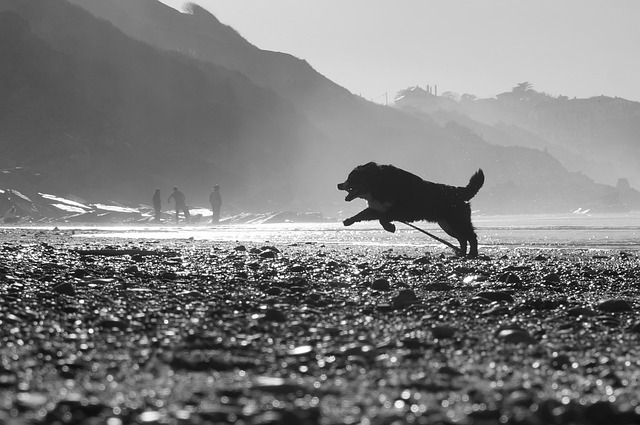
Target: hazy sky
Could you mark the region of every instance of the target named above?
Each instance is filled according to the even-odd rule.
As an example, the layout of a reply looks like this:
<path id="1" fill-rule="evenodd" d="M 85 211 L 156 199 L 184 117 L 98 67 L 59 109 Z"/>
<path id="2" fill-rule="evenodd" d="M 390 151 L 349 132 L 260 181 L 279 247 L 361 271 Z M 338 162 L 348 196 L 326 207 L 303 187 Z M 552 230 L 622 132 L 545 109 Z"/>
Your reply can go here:
<path id="1" fill-rule="evenodd" d="M 640 55 L 638 45 L 640 38 L 640 0 L 199 0 L 195 2 L 208 10 L 224 23 L 234 28 L 251 43 L 262 49 L 286 52 L 306 60 L 319 72 L 353 92 L 382 104 L 387 93 L 390 102 L 399 89 L 414 86 L 437 85 L 439 93 L 450 91 L 488 97 L 509 90 L 519 82 L 529 81 L 536 90 L 555 95 L 586 97 L 604 94 L 640 101 Z M 160 0 L 181 10 L 185 0 Z"/>

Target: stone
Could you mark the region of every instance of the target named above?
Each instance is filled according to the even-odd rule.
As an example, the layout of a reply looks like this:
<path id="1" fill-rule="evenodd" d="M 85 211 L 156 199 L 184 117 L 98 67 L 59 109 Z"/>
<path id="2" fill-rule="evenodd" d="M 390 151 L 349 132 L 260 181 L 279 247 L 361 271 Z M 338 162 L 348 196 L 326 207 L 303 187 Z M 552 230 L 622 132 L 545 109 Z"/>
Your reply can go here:
<path id="1" fill-rule="evenodd" d="M 632 311 L 632 307 L 630 303 L 623 299 L 609 299 L 601 301 L 597 304 L 598 309 L 602 311 L 609 312 L 619 312 Z"/>
<path id="2" fill-rule="evenodd" d="M 390 282 L 386 279 L 382 278 L 381 279 L 377 279 L 373 281 L 371 285 L 371 289 L 379 291 L 389 291 L 391 288 Z"/>

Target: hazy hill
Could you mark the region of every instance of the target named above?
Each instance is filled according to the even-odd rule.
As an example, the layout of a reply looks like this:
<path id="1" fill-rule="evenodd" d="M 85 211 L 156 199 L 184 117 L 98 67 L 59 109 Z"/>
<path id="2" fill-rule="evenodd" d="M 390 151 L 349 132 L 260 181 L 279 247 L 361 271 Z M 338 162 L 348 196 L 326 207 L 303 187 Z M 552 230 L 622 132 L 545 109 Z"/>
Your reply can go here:
<path id="1" fill-rule="evenodd" d="M 455 100 L 446 95 L 436 96 L 419 87 L 403 90 L 396 105 L 403 110 L 419 111 L 442 123 L 453 121 L 471 128 L 489 142 L 502 145 L 516 145 L 546 150 L 561 161 L 568 169 L 583 171 L 590 177 L 600 182 L 615 185 L 619 179 L 627 179 L 633 187 L 640 189 L 640 103 L 620 98 L 601 96 L 585 99 L 569 99 L 564 96 L 553 97 L 533 90 L 529 83 L 521 83 L 508 92 L 498 94 L 495 98 L 479 99 L 467 94 Z"/>
<path id="2" fill-rule="evenodd" d="M 261 197 L 278 199 L 290 197 L 288 182 L 297 178 L 294 158 L 304 156 L 304 145 L 296 142 L 302 137 L 312 144 L 316 134 L 288 103 L 270 91 L 259 87 L 237 72 L 170 52 L 162 51 L 130 38 L 105 21 L 99 20 L 83 10 L 60 0 L 31 0 L 0 3 L 0 29 L 2 36 L 0 63 L 9 64 L 0 68 L 3 73 L 0 102 L 1 118 L 0 135 L 3 151 L 12 153 L 2 156 L 0 168 L 29 165 L 47 174 L 46 184 L 97 196 L 123 197 L 130 200 L 152 191 L 155 186 L 169 188 L 176 183 L 194 194 L 201 191 L 205 199 L 212 184 L 222 178 L 229 189 Z M 281 167 L 283 162 L 292 163 L 291 167 Z"/>
<path id="3" fill-rule="evenodd" d="M 445 125 L 433 118 L 413 115 L 364 101 L 328 80 L 305 63 L 287 54 L 260 51 L 204 10 L 192 6 L 192 14 L 182 14 L 154 0 L 74 0 L 92 14 L 63 0 L 0 0 L 3 44 L 0 50 L 0 63 L 12 64 L 0 89 L 0 138 L 5 155 L 0 160 L 0 168 L 40 171 L 28 183 L 26 178 L 11 181 L 33 186 L 46 185 L 79 194 L 147 202 L 155 186 L 167 190 L 174 184 L 186 188 L 191 199 L 201 199 L 204 205 L 211 183 L 221 183 L 227 201 L 249 208 L 267 208 L 296 201 L 296 207 L 310 206 L 329 212 L 345 207 L 343 195 L 334 188 L 354 165 L 371 160 L 396 164 L 431 180 L 463 185 L 477 168 L 484 168 L 488 181 L 472 205 L 487 212 L 565 211 L 598 205 L 618 206 L 616 188 L 595 184 L 581 173 L 570 173 L 547 152 L 521 147 L 504 147 L 489 143 L 472 130 L 457 123 Z M 7 185 L 7 176 L 3 174 L 0 184 Z M 361 208 L 355 202 L 349 208 Z"/>

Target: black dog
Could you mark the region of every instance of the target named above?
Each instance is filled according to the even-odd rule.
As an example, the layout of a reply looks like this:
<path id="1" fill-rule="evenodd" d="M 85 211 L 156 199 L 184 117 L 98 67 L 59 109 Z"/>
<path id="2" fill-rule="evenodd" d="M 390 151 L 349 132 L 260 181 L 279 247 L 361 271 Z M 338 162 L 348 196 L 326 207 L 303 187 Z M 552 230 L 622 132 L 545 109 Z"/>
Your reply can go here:
<path id="1" fill-rule="evenodd" d="M 460 247 L 460 254 L 465 256 L 468 242 L 470 246 L 469 256 L 474 257 L 478 256 L 477 239 L 471 220 L 471 210 L 468 201 L 475 196 L 484 183 L 484 175 L 481 169 L 472 176 L 466 187 L 457 187 L 426 181 L 415 175 L 391 165 L 381 165 L 371 162 L 355 168 L 349 175 L 346 181 L 337 185 L 338 189 L 348 191 L 345 201 L 351 201 L 356 198 L 362 198 L 368 202 L 368 208 L 343 222 L 346 227 L 356 222 L 371 220 L 379 220 L 384 229 L 393 233 L 396 227 L 390 221 L 412 222 L 422 220 L 437 222 L 446 233 L 458 240 Z"/>

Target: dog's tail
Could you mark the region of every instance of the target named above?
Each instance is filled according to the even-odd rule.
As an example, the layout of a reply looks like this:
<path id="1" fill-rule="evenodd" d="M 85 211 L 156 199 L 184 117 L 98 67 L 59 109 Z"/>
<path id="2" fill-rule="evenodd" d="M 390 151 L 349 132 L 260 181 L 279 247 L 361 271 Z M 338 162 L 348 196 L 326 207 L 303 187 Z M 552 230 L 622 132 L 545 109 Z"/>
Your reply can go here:
<path id="1" fill-rule="evenodd" d="M 463 197 L 467 202 L 474 197 L 478 192 L 484 183 L 485 177 L 482 169 L 479 169 L 470 179 L 466 187 L 462 188 L 463 190 Z"/>

